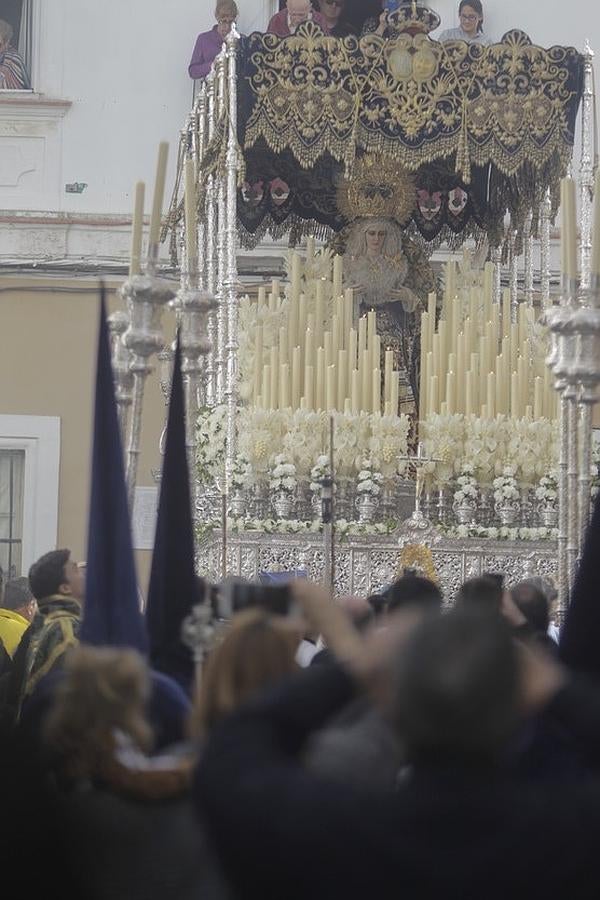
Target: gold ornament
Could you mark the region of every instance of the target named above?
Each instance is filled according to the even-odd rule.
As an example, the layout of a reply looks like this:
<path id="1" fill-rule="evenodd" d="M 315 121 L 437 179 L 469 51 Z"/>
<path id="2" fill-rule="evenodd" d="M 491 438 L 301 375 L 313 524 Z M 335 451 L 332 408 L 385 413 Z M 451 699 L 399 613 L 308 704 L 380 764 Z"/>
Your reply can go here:
<path id="1" fill-rule="evenodd" d="M 430 548 L 422 544 L 407 544 L 402 549 L 398 569 L 396 574 L 396 578 L 401 578 L 404 569 L 409 568 L 416 569 L 417 574 L 428 579 L 437 585 L 439 581 L 435 568 L 432 554 Z"/>
<path id="2" fill-rule="evenodd" d="M 349 220 L 360 218 L 384 218 L 393 219 L 402 225 L 407 223 L 416 205 L 416 187 L 414 177 L 392 158 L 382 154 L 366 154 L 356 161 L 348 179 L 343 181 L 338 190 L 338 209 Z"/>

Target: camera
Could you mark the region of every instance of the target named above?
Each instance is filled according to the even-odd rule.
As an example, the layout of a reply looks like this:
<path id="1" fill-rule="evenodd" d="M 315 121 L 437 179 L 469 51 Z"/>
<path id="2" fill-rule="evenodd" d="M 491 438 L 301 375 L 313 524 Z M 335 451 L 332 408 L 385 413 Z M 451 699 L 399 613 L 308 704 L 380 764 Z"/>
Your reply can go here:
<path id="1" fill-rule="evenodd" d="M 281 576 L 278 580 L 272 573 L 269 577 L 265 572 L 258 583 L 239 578 L 229 578 L 216 585 L 211 585 L 208 589 L 208 598 L 212 609 L 213 617 L 219 619 L 228 619 L 236 613 L 249 608 L 261 608 L 272 614 L 282 616 L 289 616 L 296 610 L 296 604 L 289 583 L 292 578 L 299 577 L 301 573 L 274 573 Z"/>

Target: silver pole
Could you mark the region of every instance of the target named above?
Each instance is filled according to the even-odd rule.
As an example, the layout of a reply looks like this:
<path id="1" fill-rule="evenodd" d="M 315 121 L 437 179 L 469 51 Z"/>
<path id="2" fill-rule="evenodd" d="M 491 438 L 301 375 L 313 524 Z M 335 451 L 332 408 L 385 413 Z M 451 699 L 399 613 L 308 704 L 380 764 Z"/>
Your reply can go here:
<path id="1" fill-rule="evenodd" d="M 550 283 L 551 279 L 550 260 L 550 232 L 551 204 L 550 189 L 547 187 L 541 209 L 540 224 L 540 255 L 542 308 L 547 308 L 550 304 Z"/>
<path id="2" fill-rule="evenodd" d="M 593 86 L 593 62 L 594 54 L 588 41 L 586 40 L 583 53 L 584 63 L 584 79 L 582 101 L 582 138 L 581 159 L 579 180 L 580 198 L 580 283 L 582 288 L 587 289 L 590 284 L 592 239 L 592 205 L 594 170 L 594 143 L 593 110 L 594 99 Z"/>

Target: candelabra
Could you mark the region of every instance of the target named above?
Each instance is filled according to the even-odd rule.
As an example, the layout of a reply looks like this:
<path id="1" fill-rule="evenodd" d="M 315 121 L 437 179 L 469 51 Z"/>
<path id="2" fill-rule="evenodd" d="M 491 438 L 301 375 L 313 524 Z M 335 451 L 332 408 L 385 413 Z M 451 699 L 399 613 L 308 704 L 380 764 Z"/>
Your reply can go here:
<path id="1" fill-rule="evenodd" d="M 132 403 L 133 393 L 133 375 L 130 370 L 131 355 L 129 350 L 123 342 L 123 336 L 127 330 L 129 322 L 127 315 L 124 311 L 117 311 L 108 318 L 108 326 L 110 335 L 113 376 L 115 387 L 115 394 L 120 432 L 123 445 L 125 443 L 128 415 Z"/>
<path id="2" fill-rule="evenodd" d="M 152 355 L 160 351 L 164 343 L 161 326 L 161 318 L 164 307 L 175 296 L 170 284 L 154 276 L 157 247 L 150 255 L 148 273 L 143 275 L 133 275 L 125 281 L 120 290 L 121 295 L 126 302 L 128 310 L 128 326 L 122 337 L 124 345 L 131 353 L 130 371 L 133 379 L 132 401 L 127 448 L 126 476 L 129 505 L 132 510 L 140 448 L 144 390 L 147 377 L 153 370 L 150 360 Z"/>
<path id="3" fill-rule="evenodd" d="M 408 468 L 413 467 L 415 476 L 415 508 L 411 516 L 403 522 L 403 527 L 412 531 L 419 532 L 427 531 L 434 528 L 432 523 L 426 518 L 421 509 L 421 495 L 423 488 L 424 481 L 425 467 L 433 463 L 441 462 L 441 459 L 430 456 L 426 456 L 423 452 L 423 445 L 419 442 L 416 456 L 407 455 L 399 457 L 399 461 L 407 463 Z"/>

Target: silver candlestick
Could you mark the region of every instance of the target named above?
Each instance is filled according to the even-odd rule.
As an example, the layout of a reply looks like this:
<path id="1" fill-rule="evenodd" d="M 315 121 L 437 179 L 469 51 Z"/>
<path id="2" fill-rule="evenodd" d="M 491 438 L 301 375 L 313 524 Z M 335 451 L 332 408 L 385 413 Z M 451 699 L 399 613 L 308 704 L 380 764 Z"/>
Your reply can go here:
<path id="1" fill-rule="evenodd" d="M 127 330 L 129 323 L 127 314 L 123 311 L 117 311 L 109 317 L 107 322 L 110 335 L 113 376 L 115 387 L 115 397 L 122 442 L 124 447 L 125 443 L 128 415 L 133 400 L 133 376 L 130 370 L 131 358 L 130 352 L 123 342 L 123 336 Z"/>

